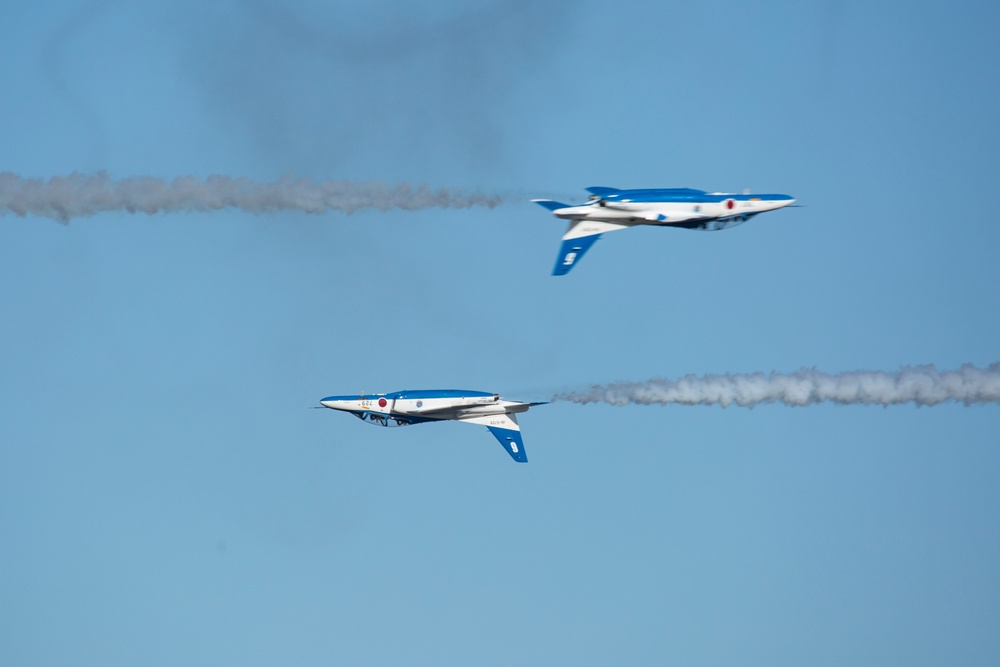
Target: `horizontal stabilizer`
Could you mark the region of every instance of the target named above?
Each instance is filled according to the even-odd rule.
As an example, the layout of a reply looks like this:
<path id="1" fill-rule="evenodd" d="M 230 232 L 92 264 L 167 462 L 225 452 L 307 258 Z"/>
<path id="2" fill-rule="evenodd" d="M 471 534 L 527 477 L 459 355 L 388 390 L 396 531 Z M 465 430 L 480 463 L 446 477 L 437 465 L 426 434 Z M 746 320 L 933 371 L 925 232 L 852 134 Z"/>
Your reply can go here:
<path id="1" fill-rule="evenodd" d="M 507 414 L 510 415 L 526 412 L 531 407 L 547 404 L 547 402 L 531 402 L 529 403 L 514 403 L 506 406 Z"/>
<path id="2" fill-rule="evenodd" d="M 532 202 L 537 204 L 551 211 L 555 211 L 555 210 L 568 207 L 568 205 L 563 203 L 551 200 L 541 199 L 533 199 Z"/>
<path id="3" fill-rule="evenodd" d="M 610 187 L 596 186 L 586 187 L 585 189 L 592 194 L 598 196 L 602 196 L 616 193 L 621 191 L 619 189 Z"/>

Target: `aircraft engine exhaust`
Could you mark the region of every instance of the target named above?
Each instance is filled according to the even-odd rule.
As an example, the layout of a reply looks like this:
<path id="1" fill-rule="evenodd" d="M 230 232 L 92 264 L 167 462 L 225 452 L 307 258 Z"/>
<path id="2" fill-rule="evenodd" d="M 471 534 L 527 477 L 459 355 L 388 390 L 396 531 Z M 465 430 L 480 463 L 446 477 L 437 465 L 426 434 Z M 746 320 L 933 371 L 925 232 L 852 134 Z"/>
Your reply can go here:
<path id="1" fill-rule="evenodd" d="M 209 212 L 228 208 L 239 209 L 249 213 L 288 211 L 319 213 L 334 211 L 349 213 L 364 209 L 388 210 L 392 209 L 411 210 L 445 208 L 496 207 L 504 202 L 501 195 L 465 193 L 442 188 L 434 189 L 421 185 L 342 181 L 315 181 L 287 178 L 272 182 L 213 175 L 203 179 L 183 175 L 170 181 L 151 177 L 134 177 L 115 179 L 102 172 L 90 175 L 77 173 L 47 179 L 27 178 L 5 171 L 0 176 L 0 215 L 13 214 L 20 216 L 35 215 L 51 218 L 63 223 L 75 218 L 92 216 L 101 212 L 156 213 L 187 212 Z"/>
<path id="2" fill-rule="evenodd" d="M 940 371 L 931 365 L 901 367 L 897 372 L 863 371 L 828 374 L 807 368 L 793 373 L 765 373 L 686 376 L 676 380 L 657 378 L 642 382 L 625 382 L 592 386 L 587 389 L 557 393 L 551 400 L 584 404 L 600 402 L 620 406 L 632 404 L 651 405 L 712 405 L 750 407 L 765 403 L 780 403 L 791 406 L 804 406 L 826 402 L 847 405 L 894 405 L 912 403 L 921 406 L 931 406 L 946 402 L 960 402 L 966 405 L 991 403 L 1000 405 L 1000 363 L 994 363 L 983 369 L 966 363 L 953 371 Z"/>

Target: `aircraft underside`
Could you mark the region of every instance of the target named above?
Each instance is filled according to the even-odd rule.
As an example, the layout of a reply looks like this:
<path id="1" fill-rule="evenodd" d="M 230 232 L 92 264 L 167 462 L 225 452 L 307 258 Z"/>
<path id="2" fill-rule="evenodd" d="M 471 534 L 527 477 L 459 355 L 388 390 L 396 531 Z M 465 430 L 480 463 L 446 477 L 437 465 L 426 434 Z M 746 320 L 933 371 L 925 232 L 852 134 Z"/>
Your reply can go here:
<path id="1" fill-rule="evenodd" d="M 738 225 L 748 221 L 758 213 L 749 213 L 738 215 L 711 219 L 691 220 L 676 222 L 651 223 L 645 220 L 643 224 L 651 224 L 656 226 L 673 227 L 688 229 L 708 231 L 717 231 L 727 229 Z"/>
<path id="2" fill-rule="evenodd" d="M 367 411 L 363 412 L 350 412 L 354 415 L 366 423 L 388 427 L 393 427 L 427 423 L 442 420 L 437 419 L 425 418 L 392 414 L 394 415 L 390 415 L 374 412 Z"/>

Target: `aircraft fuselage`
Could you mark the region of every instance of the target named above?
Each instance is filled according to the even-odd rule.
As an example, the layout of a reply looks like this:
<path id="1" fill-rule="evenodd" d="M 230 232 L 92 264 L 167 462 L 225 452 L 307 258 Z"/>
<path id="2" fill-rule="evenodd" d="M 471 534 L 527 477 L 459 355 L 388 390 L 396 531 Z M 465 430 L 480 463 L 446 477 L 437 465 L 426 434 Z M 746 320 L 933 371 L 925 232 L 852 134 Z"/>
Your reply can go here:
<path id="1" fill-rule="evenodd" d="M 496 394 L 481 392 L 454 390 L 434 391 L 401 391 L 384 394 L 325 397 L 320 402 L 322 406 L 352 413 L 371 413 L 388 417 L 418 417 L 422 420 L 446 420 L 459 419 L 466 416 L 480 416 L 524 412 L 529 408 L 529 404 L 503 400 Z"/>
<path id="2" fill-rule="evenodd" d="M 384 426 L 401 426 L 440 421 L 453 420 L 487 427 L 516 462 L 527 462 L 516 414 L 525 412 L 531 407 L 542 403 L 528 403 L 505 400 L 495 393 L 466 390 L 405 390 L 391 393 L 329 396 L 320 400 L 322 406 L 354 415 L 367 423 Z"/>
<path id="3" fill-rule="evenodd" d="M 603 233 L 645 225 L 714 231 L 726 229 L 743 223 L 761 213 L 785 207 L 794 203 L 794 198 L 785 194 L 713 193 L 688 188 L 619 190 L 615 188 L 594 186 L 586 189 L 591 193 L 590 199 L 582 205 L 567 205 L 553 200 L 537 199 L 531 200 L 549 210 L 554 216 L 570 221 L 563 238 L 553 275 L 566 275 Z"/>
<path id="4" fill-rule="evenodd" d="M 779 194 L 750 194 L 706 193 L 698 190 L 677 189 L 673 190 L 629 190 L 592 196 L 590 201 L 582 205 L 557 208 L 551 211 L 556 217 L 576 221 L 594 220 L 627 225 L 647 224 L 652 225 L 697 227 L 701 225 L 681 225 L 681 223 L 700 222 L 723 219 L 744 221 L 757 214 L 786 207 L 795 201 L 791 196 Z"/>

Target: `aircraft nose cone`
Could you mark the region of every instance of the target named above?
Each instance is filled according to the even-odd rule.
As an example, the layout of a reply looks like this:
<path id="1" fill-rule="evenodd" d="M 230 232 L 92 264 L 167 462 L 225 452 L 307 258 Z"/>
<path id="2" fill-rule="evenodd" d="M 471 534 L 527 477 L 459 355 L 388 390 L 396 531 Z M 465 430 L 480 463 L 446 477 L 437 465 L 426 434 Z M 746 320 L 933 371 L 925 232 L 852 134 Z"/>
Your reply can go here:
<path id="1" fill-rule="evenodd" d="M 325 407 L 333 409 L 343 409 L 346 404 L 343 397 L 337 396 L 329 396 L 321 399 L 319 404 Z"/>

